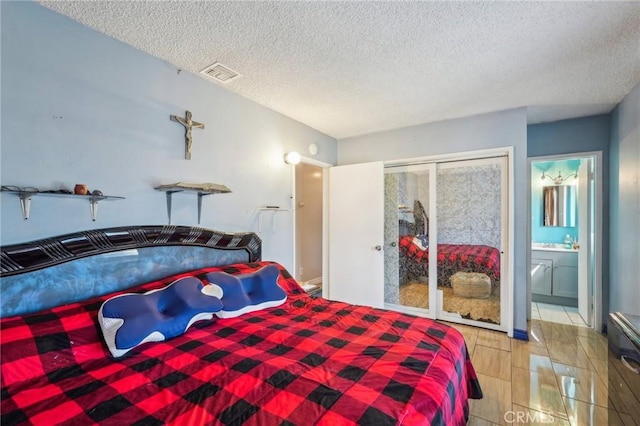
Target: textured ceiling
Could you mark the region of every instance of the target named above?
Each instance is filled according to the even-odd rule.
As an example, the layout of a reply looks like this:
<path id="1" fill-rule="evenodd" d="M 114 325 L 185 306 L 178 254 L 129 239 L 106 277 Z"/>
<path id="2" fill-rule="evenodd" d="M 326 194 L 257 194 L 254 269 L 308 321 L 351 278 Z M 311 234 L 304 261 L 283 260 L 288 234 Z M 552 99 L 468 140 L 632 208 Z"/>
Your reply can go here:
<path id="1" fill-rule="evenodd" d="M 640 2 L 339 2 L 285 1 L 233 2 L 203 1 L 56 1 L 39 3 L 77 21 L 196 74 L 217 60 L 243 76 L 222 86 L 338 139 L 389 129 L 517 107 L 528 107 L 529 122 L 540 122 L 609 112 L 640 80 Z"/>

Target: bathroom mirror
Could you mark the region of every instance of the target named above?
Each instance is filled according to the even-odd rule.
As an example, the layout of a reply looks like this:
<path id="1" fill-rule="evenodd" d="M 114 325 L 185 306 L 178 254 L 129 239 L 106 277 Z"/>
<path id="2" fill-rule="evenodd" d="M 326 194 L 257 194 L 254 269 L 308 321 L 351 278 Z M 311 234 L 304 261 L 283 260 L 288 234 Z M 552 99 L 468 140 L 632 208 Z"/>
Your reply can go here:
<path id="1" fill-rule="evenodd" d="M 576 227 L 576 221 L 577 202 L 576 197 L 576 187 L 569 185 L 557 185 L 553 186 L 547 186 L 543 187 L 543 226 L 569 227 Z"/>

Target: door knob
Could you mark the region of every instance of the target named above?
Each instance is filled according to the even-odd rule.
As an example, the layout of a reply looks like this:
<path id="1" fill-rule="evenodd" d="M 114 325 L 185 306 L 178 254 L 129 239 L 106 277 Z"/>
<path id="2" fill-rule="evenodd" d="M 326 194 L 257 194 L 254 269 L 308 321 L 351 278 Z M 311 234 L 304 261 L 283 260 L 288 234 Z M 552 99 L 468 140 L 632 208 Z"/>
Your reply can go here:
<path id="1" fill-rule="evenodd" d="M 380 251 L 382 250 L 382 246 L 381 245 L 377 245 L 374 247 L 376 251 Z"/>

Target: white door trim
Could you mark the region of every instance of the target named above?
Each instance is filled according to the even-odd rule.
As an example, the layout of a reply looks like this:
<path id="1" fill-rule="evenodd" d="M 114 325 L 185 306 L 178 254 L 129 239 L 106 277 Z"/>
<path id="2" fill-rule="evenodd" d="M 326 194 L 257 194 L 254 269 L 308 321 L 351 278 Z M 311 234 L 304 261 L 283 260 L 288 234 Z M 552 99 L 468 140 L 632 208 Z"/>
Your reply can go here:
<path id="1" fill-rule="evenodd" d="M 322 249 L 322 276 L 327 277 L 328 239 L 327 228 L 328 228 L 327 213 L 328 179 L 326 169 L 334 165 L 311 158 L 302 156 L 299 162 L 320 167 L 324 169 L 323 178 L 323 186 L 322 190 L 323 206 L 322 218 L 323 224 Z M 292 245 L 293 249 L 292 256 L 292 263 L 294 270 L 289 272 L 296 276 L 295 272 L 298 267 L 297 263 L 298 261 L 296 254 L 297 246 L 297 235 L 296 216 L 297 212 L 296 185 L 296 177 L 295 166 L 291 166 L 292 186 L 291 204 L 292 218 Z M 324 296 L 324 287 L 323 294 Z"/>
<path id="2" fill-rule="evenodd" d="M 595 171 L 594 175 L 595 183 L 595 199 L 591 201 L 595 204 L 595 263 L 594 268 L 595 284 L 593 294 L 594 305 L 593 310 L 593 323 L 591 326 L 595 331 L 600 332 L 603 324 L 602 275 L 603 259 L 602 255 L 603 239 L 603 182 L 604 178 L 603 167 L 603 151 L 588 151 L 586 152 L 581 152 L 544 156 L 528 157 L 528 175 L 527 196 L 528 203 L 527 216 L 528 229 L 527 248 L 527 261 L 526 263 L 527 271 L 531 271 L 531 245 L 532 241 L 531 228 L 531 198 L 532 194 L 531 187 L 531 171 L 532 163 L 566 159 L 573 159 L 591 157 L 595 158 Z M 527 319 L 531 319 L 531 278 L 530 273 L 527 273 Z"/>

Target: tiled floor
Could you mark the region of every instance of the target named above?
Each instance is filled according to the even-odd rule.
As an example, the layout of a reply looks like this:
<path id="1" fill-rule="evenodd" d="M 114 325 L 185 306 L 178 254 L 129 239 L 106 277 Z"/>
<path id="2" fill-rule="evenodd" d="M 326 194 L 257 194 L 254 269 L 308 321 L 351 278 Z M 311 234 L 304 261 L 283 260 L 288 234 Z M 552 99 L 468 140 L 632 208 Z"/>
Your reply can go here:
<path id="1" fill-rule="evenodd" d="M 451 324 L 463 333 L 485 397 L 480 400 L 470 400 L 470 425 L 554 424 L 559 425 L 637 425 L 640 420 L 640 381 L 630 381 L 621 363 L 614 359 L 610 361 L 606 337 L 586 327 L 535 320 L 529 322 L 529 342 L 507 338 L 506 334 L 457 324 Z"/>
<path id="2" fill-rule="evenodd" d="M 563 306 L 536 302 L 532 302 L 532 311 L 531 318 L 534 320 L 540 320 L 544 321 L 578 326 L 587 327 L 584 321 L 578 312 L 576 307 Z"/>

